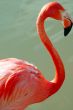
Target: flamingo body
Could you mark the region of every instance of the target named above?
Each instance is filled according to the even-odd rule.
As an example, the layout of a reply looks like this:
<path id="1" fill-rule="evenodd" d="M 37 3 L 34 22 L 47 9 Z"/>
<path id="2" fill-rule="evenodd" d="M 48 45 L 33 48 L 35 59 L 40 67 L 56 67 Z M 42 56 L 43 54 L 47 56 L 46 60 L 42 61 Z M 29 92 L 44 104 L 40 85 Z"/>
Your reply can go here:
<path id="1" fill-rule="evenodd" d="M 34 102 L 35 99 L 35 102 L 44 100 L 45 96 L 44 98 L 45 95 L 45 93 L 47 98 L 48 96 L 48 94 L 47 95 L 46 92 L 46 88 L 45 89 L 44 84 L 42 84 L 42 82 L 47 84 L 47 86 L 45 87 L 49 86 L 48 85 L 48 81 L 46 81 L 38 69 L 33 65 L 29 63 L 28 62 L 13 58 L 10 58 L 6 59 L 0 60 L 0 110 L 24 110 L 25 107 L 29 104 Z M 41 93 L 42 90 L 42 95 Z M 47 91 L 48 93 L 48 89 Z M 39 96 L 39 100 L 38 98 Z"/>
<path id="2" fill-rule="evenodd" d="M 65 13 L 65 9 L 57 2 L 52 2 L 47 4 L 41 9 L 41 10 L 38 16 L 36 23 L 38 33 L 41 40 L 44 45 L 48 51 L 54 63 L 55 67 L 56 70 L 54 79 L 50 81 L 46 80 L 39 70 L 33 65 L 23 60 L 20 60 L 15 58 L 11 58 L 0 60 L 0 110 L 24 110 L 28 105 L 40 102 L 44 100 L 58 91 L 62 85 L 64 81 L 65 77 L 65 71 L 63 63 L 57 51 L 54 47 L 46 33 L 45 30 L 44 26 L 44 22 L 47 17 L 50 17 L 57 20 L 63 21 L 64 29 L 64 35 L 66 36 L 70 31 L 72 27 L 72 23 L 73 24 L 69 16 L 66 16 L 68 15 L 63 13 Z"/>

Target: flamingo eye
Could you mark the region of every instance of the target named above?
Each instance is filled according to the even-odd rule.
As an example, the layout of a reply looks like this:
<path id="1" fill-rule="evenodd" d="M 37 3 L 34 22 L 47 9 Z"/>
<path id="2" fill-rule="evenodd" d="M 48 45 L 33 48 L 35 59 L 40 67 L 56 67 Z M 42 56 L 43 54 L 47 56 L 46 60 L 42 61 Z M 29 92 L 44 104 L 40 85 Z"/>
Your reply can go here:
<path id="1" fill-rule="evenodd" d="M 63 19 L 64 18 L 66 18 L 72 21 L 72 19 L 69 13 L 65 10 L 66 11 L 61 11 Z"/>

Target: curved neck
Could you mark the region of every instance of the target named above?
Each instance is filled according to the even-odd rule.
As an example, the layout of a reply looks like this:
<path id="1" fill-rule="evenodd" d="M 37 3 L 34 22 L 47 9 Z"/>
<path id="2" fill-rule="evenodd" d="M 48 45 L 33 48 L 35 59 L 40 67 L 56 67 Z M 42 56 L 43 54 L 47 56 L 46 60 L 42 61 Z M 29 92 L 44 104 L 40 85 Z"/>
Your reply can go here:
<path id="1" fill-rule="evenodd" d="M 50 54 L 53 60 L 56 70 L 55 76 L 53 80 L 48 82 L 51 84 L 50 88 L 51 86 L 51 91 L 50 95 L 51 95 L 57 91 L 61 86 L 64 80 L 65 76 L 65 72 L 63 64 L 61 59 L 57 51 L 54 47 L 46 33 L 44 27 L 44 22 L 46 18 L 45 19 L 42 15 L 40 16 L 39 16 L 37 20 L 37 25 L 36 23 L 37 27 L 37 30 L 41 40 L 46 48 Z"/>

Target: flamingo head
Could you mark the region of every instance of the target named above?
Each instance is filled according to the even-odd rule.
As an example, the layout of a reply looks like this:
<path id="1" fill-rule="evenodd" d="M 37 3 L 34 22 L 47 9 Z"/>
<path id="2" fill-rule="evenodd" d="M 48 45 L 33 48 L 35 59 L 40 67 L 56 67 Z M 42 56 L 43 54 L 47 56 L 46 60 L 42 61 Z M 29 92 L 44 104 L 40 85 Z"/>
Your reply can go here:
<path id="1" fill-rule="evenodd" d="M 51 2 L 47 4 L 42 9 L 40 13 L 40 16 L 41 14 L 44 16 L 42 17 L 44 20 L 46 17 L 50 17 L 54 19 L 62 21 L 64 27 L 64 36 L 67 36 L 70 31 L 73 25 L 73 21 L 67 11 L 64 8 L 59 2 Z M 43 14 L 42 14 L 43 13 Z"/>

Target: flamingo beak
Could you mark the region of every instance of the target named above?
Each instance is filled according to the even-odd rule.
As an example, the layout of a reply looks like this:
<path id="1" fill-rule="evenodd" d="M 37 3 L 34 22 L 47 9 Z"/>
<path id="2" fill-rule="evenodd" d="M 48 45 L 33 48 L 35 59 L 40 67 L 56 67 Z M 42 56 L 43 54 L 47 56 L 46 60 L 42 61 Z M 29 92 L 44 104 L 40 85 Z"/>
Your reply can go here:
<path id="1" fill-rule="evenodd" d="M 65 11 L 63 15 L 63 19 L 64 31 L 64 36 L 67 36 L 71 30 L 73 25 L 73 22 L 71 18 L 67 12 Z"/>

